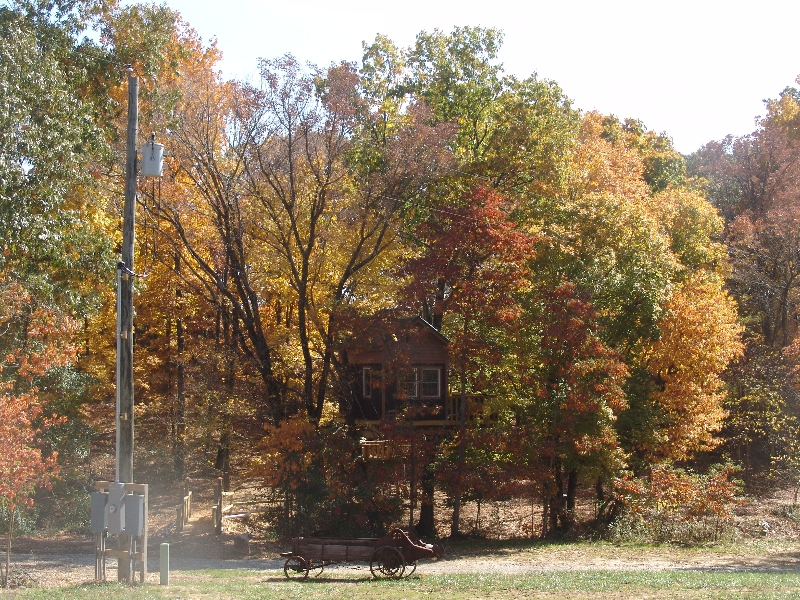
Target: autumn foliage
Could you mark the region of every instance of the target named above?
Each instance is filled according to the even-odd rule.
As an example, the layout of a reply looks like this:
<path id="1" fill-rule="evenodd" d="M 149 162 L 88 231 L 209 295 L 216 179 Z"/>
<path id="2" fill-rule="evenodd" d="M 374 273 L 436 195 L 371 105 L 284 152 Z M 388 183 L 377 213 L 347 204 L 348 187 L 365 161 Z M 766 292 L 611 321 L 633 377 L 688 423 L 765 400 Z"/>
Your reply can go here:
<path id="1" fill-rule="evenodd" d="M 47 486 L 58 474 L 57 451 L 44 456 L 40 446 L 42 430 L 60 421 L 57 415 L 45 415 L 34 381 L 52 369 L 70 364 L 75 358 L 78 349 L 71 341 L 78 328 L 76 321 L 52 307 L 42 306 L 22 285 L 5 275 L 0 274 L 0 329 L 4 332 L 0 340 L 0 349 L 4 353 L 0 362 L 0 504 L 8 516 L 6 531 L 9 550 L 13 530 L 14 516 L 19 509 L 33 504 L 33 494 L 37 486 Z M 9 571 L 8 553 L 1 582 L 5 586 Z"/>
<path id="2" fill-rule="evenodd" d="M 362 458 L 359 443 L 340 429 L 318 428 L 302 418 L 293 418 L 276 427 L 268 425 L 258 448 L 258 454 L 249 467 L 248 475 L 262 481 L 264 485 L 282 492 L 285 504 L 268 514 L 280 536 L 309 535 L 315 532 L 327 535 L 357 535 L 366 536 L 383 534 L 392 523 L 396 523 L 400 513 L 400 500 L 394 492 L 400 475 L 397 470 L 398 464 L 369 463 Z"/>
<path id="3" fill-rule="evenodd" d="M 87 2 L 68 14 L 13 2 L 3 10 L 0 53 L 20 67 L 0 83 L 1 104 L 13 107 L 0 129 L 4 149 L 29 149 L 0 163 L 0 424 L 0 497 L 13 510 L 58 471 L 57 456 L 41 446 L 58 400 L 68 407 L 70 424 L 86 420 L 96 448 L 111 435 L 114 394 L 114 245 L 118 243 L 125 88 L 114 65 L 132 63 L 141 77 L 140 122 L 168 147 L 166 177 L 138 182 L 137 271 L 135 374 L 137 440 L 167 476 L 247 474 L 283 498 L 274 515 L 283 533 L 376 533 L 401 519 L 406 501 L 423 499 L 427 512 L 436 490 L 445 490 L 454 507 L 452 534 L 459 535 L 460 504 L 530 494 L 542 504 L 544 534 L 571 529 L 578 487 L 592 488 L 603 506 L 624 501 L 636 515 L 652 499 L 674 497 L 693 514 L 699 501 L 686 490 L 720 484 L 720 507 L 733 497 L 719 474 L 704 480 L 663 467 L 675 461 L 692 462 L 700 453 L 732 452 L 746 463 L 753 444 L 768 454 L 768 440 L 792 438 L 794 405 L 784 385 L 800 382 L 798 205 L 800 93 L 786 91 L 752 135 L 710 144 L 687 161 L 666 134 L 649 131 L 640 121 L 578 110 L 553 80 L 510 77 L 497 60 L 503 32 L 477 27 L 421 33 L 408 49 L 382 36 L 365 46 L 361 64 L 304 65 L 291 55 L 259 61 L 257 81 L 228 81 L 219 70 L 220 48 L 204 42 L 178 14 L 166 6 Z M 411 317 L 425 319 L 448 343 L 447 388 L 423 406 L 399 406 L 393 422 L 353 423 L 359 365 L 349 363 L 348 348 L 359 342 L 375 350 Z M 358 447 L 362 434 L 410 449 L 402 461 L 366 461 Z M 442 412 L 454 408 L 445 425 L 414 428 L 414 418 Z M 400 356 L 385 366 L 384 379 L 395 381 L 410 357 Z M 467 419 L 467 396 L 484 401 L 481 419 Z M 77 38 L 83 27 L 99 27 L 97 42 Z"/>
<path id="4" fill-rule="evenodd" d="M 18 504 L 28 504 L 35 486 L 45 483 L 57 473 L 56 454 L 44 458 L 37 444 L 42 428 L 52 424 L 54 418 L 42 418 L 43 409 L 38 400 L 36 387 L 32 385 L 35 377 L 43 375 L 53 368 L 70 364 L 75 358 L 78 348 L 69 342 L 78 328 L 77 323 L 68 316 L 46 307 L 39 306 L 22 285 L 3 279 L 0 283 L 0 326 L 5 332 L 6 342 L 14 340 L 11 344 L 2 344 L 5 355 L 0 363 L 0 484 L 0 498 L 13 511 Z"/>
<path id="5" fill-rule="evenodd" d="M 728 465 L 712 468 L 708 474 L 704 475 L 666 465 L 658 465 L 653 467 L 648 475 L 639 478 L 627 477 L 616 480 L 617 497 L 627 506 L 626 516 L 615 525 L 618 534 L 626 536 L 637 531 L 648 539 L 663 542 L 693 543 L 711 540 L 715 541 L 729 532 L 733 517 L 733 509 L 739 502 L 740 485 L 736 479 L 736 469 Z M 634 531 L 623 532 L 627 527 Z"/>

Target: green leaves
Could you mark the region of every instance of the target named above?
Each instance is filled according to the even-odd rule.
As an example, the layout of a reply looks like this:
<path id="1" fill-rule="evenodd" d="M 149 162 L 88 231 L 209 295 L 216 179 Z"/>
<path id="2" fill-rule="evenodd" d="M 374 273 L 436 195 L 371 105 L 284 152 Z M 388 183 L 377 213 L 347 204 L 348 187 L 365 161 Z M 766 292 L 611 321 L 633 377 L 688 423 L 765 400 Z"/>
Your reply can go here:
<path id="1" fill-rule="evenodd" d="M 71 87 L 70 74 L 63 69 L 56 58 L 40 49 L 35 32 L 18 16 L 3 8 L 0 14 L 0 219 L 2 256 L 0 261 L 19 260 L 30 262 L 53 260 L 55 255 L 65 253 L 65 248 L 79 231 L 85 231 L 82 216 L 68 206 L 68 198 L 80 186 L 90 183 L 89 164 L 93 157 L 91 151 L 101 149 L 100 134 L 93 121 L 90 106 L 80 99 L 75 89 Z"/>
<path id="2" fill-rule="evenodd" d="M 53 210 L 74 180 L 74 172 L 84 137 L 80 128 L 73 125 L 75 117 L 85 124 L 85 114 L 81 115 L 80 104 L 65 84 L 57 62 L 39 51 L 33 32 L 18 22 L 5 20 L 0 25 L 0 143 L 0 206 L 7 229 L 6 234 L 15 234 L 31 225 L 30 216 Z"/>

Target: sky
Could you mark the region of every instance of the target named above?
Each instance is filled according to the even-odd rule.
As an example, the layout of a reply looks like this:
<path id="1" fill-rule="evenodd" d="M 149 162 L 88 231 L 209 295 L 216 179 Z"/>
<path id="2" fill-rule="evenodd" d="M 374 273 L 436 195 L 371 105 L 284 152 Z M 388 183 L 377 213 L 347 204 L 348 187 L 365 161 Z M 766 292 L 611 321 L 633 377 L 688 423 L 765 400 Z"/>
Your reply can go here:
<path id="1" fill-rule="evenodd" d="M 640 119 L 648 129 L 669 134 L 679 152 L 690 153 L 709 141 L 754 131 L 756 117 L 765 114 L 763 99 L 775 98 L 800 75 L 800 1 L 796 0 L 673 0 L 666 2 L 610 0 L 528 1 L 491 0 L 477 1 L 406 0 L 392 3 L 358 0 L 303 0 L 275 2 L 249 0 L 166 0 L 206 41 L 215 38 L 223 54 L 222 70 L 229 79 L 255 77 L 258 58 L 274 58 L 287 53 L 322 66 L 343 60 L 360 61 L 363 42 L 372 42 L 380 32 L 402 47 L 411 46 L 420 30 L 450 32 L 455 26 L 476 25 L 502 29 L 505 40 L 499 56 L 506 72 L 523 78 L 533 74 L 557 82 L 578 109 Z"/>

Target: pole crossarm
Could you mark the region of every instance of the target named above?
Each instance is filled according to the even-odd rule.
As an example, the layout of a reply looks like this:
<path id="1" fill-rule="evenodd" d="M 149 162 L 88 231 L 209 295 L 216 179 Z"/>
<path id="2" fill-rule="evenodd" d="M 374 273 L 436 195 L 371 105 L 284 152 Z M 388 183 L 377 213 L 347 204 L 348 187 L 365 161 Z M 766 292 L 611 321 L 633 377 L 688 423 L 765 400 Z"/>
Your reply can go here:
<path id="1" fill-rule="evenodd" d="M 123 261 L 118 261 L 117 265 L 117 269 L 133 277 L 140 278 L 145 278 L 149 277 L 149 274 L 144 274 L 136 273 L 132 270 L 127 267 Z"/>

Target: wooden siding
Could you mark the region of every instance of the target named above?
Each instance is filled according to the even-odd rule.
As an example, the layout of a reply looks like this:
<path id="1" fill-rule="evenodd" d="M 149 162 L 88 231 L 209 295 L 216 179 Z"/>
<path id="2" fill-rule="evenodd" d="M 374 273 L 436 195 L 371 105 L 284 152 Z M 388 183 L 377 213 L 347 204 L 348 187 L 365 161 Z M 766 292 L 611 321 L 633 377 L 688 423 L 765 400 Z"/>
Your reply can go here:
<path id="1" fill-rule="evenodd" d="M 368 420 L 393 419 L 398 412 L 408 408 L 414 421 L 443 421 L 446 417 L 449 357 L 448 341 L 420 318 L 407 321 L 405 330 L 391 337 L 380 347 L 348 351 L 348 360 L 352 368 L 353 389 L 355 400 L 351 415 L 357 420 Z M 423 397 L 421 390 L 421 370 L 417 373 L 418 380 L 416 397 L 410 398 L 398 394 L 397 373 L 389 373 L 389 364 L 397 369 L 398 361 L 412 369 L 439 369 L 439 397 Z M 364 397 L 363 368 L 371 368 L 374 378 L 370 397 Z"/>

